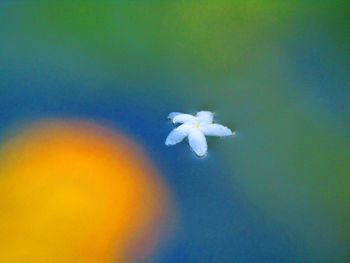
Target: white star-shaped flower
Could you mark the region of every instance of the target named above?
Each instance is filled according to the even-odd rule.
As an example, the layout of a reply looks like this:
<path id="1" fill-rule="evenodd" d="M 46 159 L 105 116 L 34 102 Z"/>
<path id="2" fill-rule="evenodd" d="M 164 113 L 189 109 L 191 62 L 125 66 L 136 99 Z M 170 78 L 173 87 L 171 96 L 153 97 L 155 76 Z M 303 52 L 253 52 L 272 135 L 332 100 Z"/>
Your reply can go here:
<path id="1" fill-rule="evenodd" d="M 204 156 L 207 152 L 208 148 L 207 145 L 206 136 L 220 136 L 218 137 L 234 135 L 234 133 L 228 128 L 224 126 L 219 124 L 213 123 L 213 113 L 209 111 L 200 111 L 194 116 L 189 114 L 185 114 L 177 112 L 170 113 L 168 117 L 175 124 L 182 124 L 170 132 L 170 133 L 166 139 L 165 144 L 168 146 L 174 145 L 182 141 L 187 137 L 190 146 L 195 153 L 199 156 Z"/>

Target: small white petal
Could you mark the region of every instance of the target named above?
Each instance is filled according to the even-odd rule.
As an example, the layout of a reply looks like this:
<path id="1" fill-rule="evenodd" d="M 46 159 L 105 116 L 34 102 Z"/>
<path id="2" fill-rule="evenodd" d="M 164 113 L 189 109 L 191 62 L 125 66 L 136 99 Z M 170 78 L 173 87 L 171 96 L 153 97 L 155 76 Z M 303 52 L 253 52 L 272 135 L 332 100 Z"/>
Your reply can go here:
<path id="1" fill-rule="evenodd" d="M 201 127 L 201 131 L 207 136 L 228 136 L 233 135 L 233 132 L 228 128 L 222 125 L 218 124 L 208 124 L 206 125 L 202 125 Z"/>
<path id="2" fill-rule="evenodd" d="M 168 119 L 173 120 L 174 117 L 178 115 L 182 114 L 184 113 L 177 112 L 173 112 L 168 115 Z"/>
<path id="3" fill-rule="evenodd" d="M 166 139 L 165 144 L 168 146 L 174 145 L 180 142 L 187 136 L 188 136 L 191 125 L 183 124 L 178 127 L 170 132 Z"/>
<path id="4" fill-rule="evenodd" d="M 207 152 L 207 144 L 206 139 L 203 133 L 198 129 L 191 129 L 188 137 L 189 145 L 198 156 L 204 156 Z"/>
<path id="5" fill-rule="evenodd" d="M 179 114 L 177 115 L 172 119 L 173 123 L 181 123 L 190 122 L 194 122 L 196 121 L 196 117 L 192 116 L 194 115 L 186 114 Z"/>
<path id="6" fill-rule="evenodd" d="M 198 115 L 196 115 L 200 122 L 203 123 L 211 124 L 213 121 L 213 116 L 214 114 L 212 112 L 208 111 L 201 111 L 196 114 Z"/>

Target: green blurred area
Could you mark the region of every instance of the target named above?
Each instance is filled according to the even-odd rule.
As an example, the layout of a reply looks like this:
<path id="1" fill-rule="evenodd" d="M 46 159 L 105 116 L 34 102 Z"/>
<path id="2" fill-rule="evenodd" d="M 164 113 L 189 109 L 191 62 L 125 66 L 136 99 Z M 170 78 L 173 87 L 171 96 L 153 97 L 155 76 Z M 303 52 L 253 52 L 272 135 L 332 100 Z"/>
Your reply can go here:
<path id="1" fill-rule="evenodd" d="M 121 1 L 117 3 L 90 1 L 86 2 L 74 1 L 61 1 L 57 3 L 49 1 L 20 4 L 11 4 L 6 11 L 10 24 L 26 24 L 21 33 L 26 34 L 33 38 L 37 36 L 39 40 L 63 45 L 68 44 L 75 44 L 89 52 L 89 56 L 96 56 L 112 63 L 116 69 L 121 70 L 118 60 L 124 61 L 124 69 L 139 62 L 143 65 L 153 65 L 166 57 L 173 57 L 189 65 L 189 69 L 201 75 L 205 73 L 208 77 L 224 76 L 234 68 L 238 68 L 254 50 L 262 50 L 284 37 L 288 35 L 298 34 L 308 28 L 321 29 L 335 36 L 344 37 L 343 31 L 339 32 L 338 24 L 350 21 L 344 10 L 349 10 L 349 3 L 343 4 L 339 1 L 175 1 L 170 3 L 154 1 L 137 2 Z"/>

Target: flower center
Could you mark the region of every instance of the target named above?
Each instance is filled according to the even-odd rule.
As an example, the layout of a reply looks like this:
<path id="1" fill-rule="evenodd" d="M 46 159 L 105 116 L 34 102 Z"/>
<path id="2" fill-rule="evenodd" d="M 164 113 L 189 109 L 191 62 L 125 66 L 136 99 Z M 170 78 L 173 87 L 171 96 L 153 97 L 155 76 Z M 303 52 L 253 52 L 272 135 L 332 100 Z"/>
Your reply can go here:
<path id="1" fill-rule="evenodd" d="M 198 128 L 200 128 L 200 124 L 201 123 L 198 122 L 194 123 L 194 128 L 200 129 Z"/>

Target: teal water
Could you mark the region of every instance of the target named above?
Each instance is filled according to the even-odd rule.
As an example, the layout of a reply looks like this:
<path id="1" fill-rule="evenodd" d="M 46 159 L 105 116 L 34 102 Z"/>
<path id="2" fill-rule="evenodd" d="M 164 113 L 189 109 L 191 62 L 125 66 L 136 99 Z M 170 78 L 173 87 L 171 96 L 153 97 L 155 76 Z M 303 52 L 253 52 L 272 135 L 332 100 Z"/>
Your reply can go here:
<path id="1" fill-rule="evenodd" d="M 46 117 L 76 117 L 96 120 L 118 128 L 138 141 L 162 172 L 175 199 L 180 220 L 169 241 L 158 250 L 148 262 L 349 262 L 350 230 L 350 103 L 349 4 L 344 1 L 264 1 L 228 1 L 163 3 L 155 1 L 140 3 L 65 2 L 35 1 L 23 3 L 5 2 L 0 4 L 0 133 L 4 134 L 25 122 Z M 194 112 L 203 109 L 215 111 L 217 121 L 235 129 L 239 133 L 235 139 L 209 139 L 209 155 L 204 159 L 197 159 L 186 144 L 170 147 L 164 147 L 164 139 L 173 127 L 165 118 L 172 111 Z"/>

